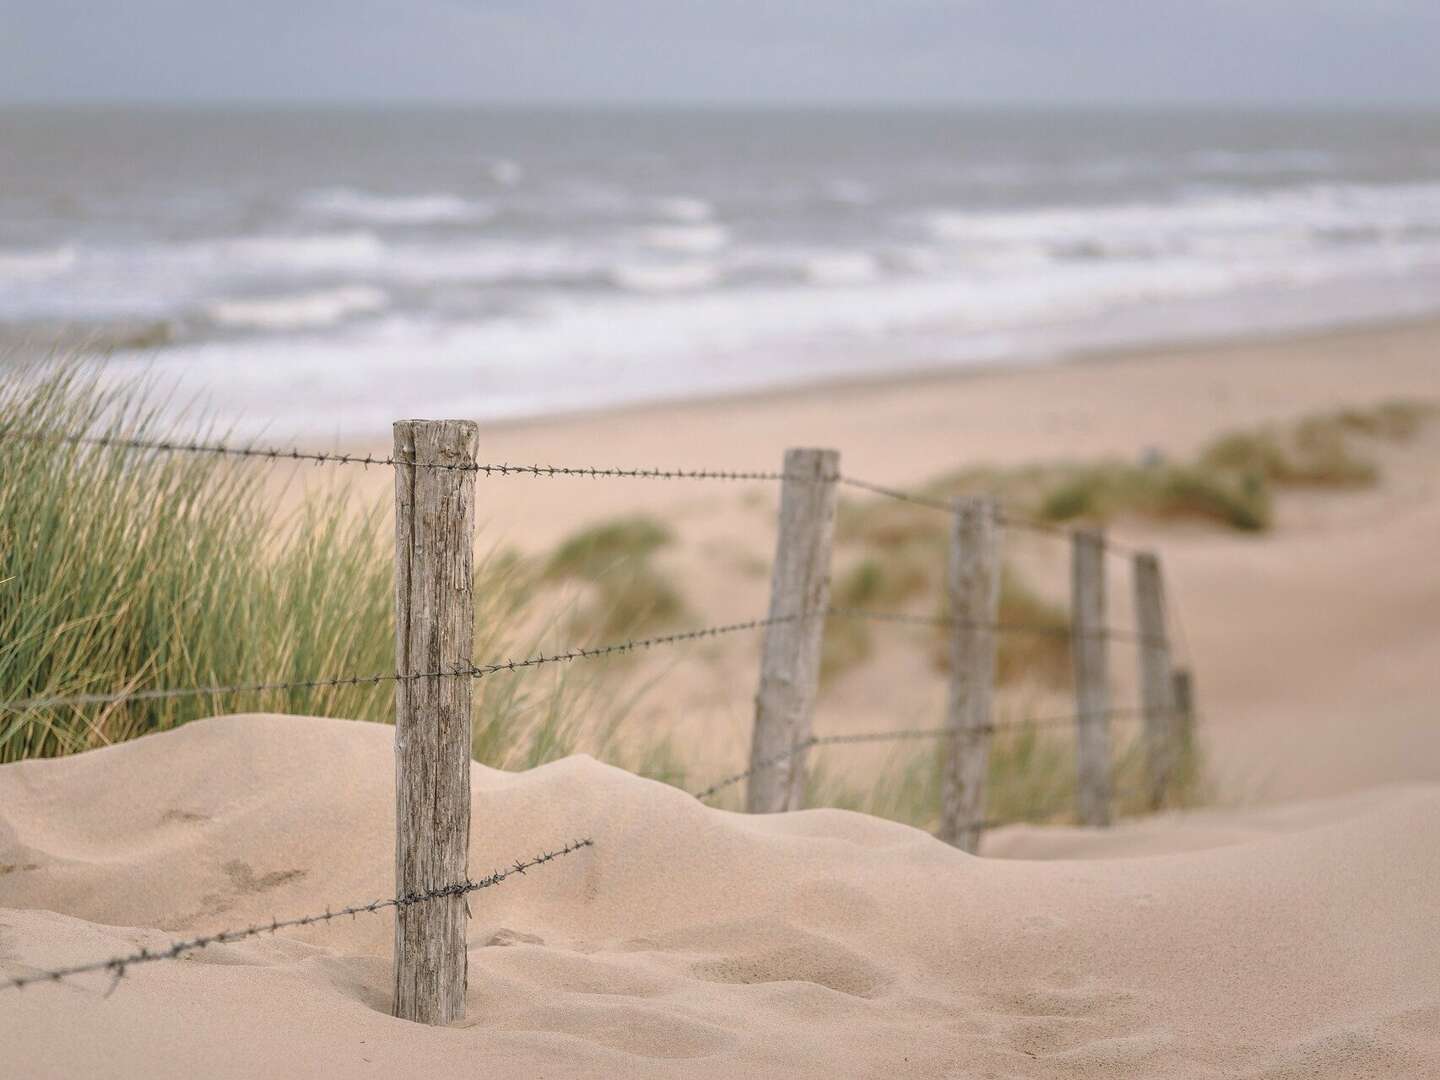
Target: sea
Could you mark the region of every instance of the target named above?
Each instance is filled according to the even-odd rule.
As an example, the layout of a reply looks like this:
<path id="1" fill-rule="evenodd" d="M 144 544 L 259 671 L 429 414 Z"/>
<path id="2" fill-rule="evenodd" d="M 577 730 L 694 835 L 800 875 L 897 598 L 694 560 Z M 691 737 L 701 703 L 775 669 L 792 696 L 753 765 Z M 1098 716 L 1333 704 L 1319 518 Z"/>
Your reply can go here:
<path id="1" fill-rule="evenodd" d="M 382 437 L 397 416 L 526 417 L 645 401 L 700 397 L 820 381 L 1003 364 L 1061 362 L 1086 350 L 1315 329 L 1440 311 L 1440 113 L 1391 111 L 590 109 L 586 108 L 180 108 L 0 109 L 0 342 L 85 339 L 104 349 L 110 370 L 149 372 L 232 427 L 280 434 Z"/>

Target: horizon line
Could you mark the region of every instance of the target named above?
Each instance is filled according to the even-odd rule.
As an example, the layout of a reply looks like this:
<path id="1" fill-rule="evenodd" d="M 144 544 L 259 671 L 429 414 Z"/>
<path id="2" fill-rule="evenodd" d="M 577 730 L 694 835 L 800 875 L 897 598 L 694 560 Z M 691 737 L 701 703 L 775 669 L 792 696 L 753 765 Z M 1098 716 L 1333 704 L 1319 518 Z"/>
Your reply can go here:
<path id="1" fill-rule="evenodd" d="M 1440 112 L 1440 99 L 1279 99 L 1151 100 L 1111 98 L 1072 100 L 1016 99 L 749 99 L 645 99 L 509 98 L 493 99 L 424 97 L 404 98 L 303 97 L 299 98 L 234 97 L 192 98 L 132 97 L 112 98 L 0 98 L 0 109 L 122 109 L 126 108 L 203 109 L 452 109 L 538 111 L 554 110 L 600 112 L 641 111 L 732 111 L 831 111 L 835 112 L 896 111 L 932 112 L 949 111 L 1098 111 L 1245 111 L 1283 113 L 1313 111 L 1370 112 L 1395 111 Z"/>

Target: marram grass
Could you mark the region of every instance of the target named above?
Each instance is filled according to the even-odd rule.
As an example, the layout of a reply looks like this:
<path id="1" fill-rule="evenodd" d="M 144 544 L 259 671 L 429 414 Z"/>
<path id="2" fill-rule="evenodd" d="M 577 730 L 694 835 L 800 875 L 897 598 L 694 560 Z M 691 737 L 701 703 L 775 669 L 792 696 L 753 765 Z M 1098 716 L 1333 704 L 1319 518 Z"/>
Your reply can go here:
<path id="1" fill-rule="evenodd" d="M 307 503 L 297 515 L 277 519 L 263 471 L 287 466 L 19 437 L 62 433 L 161 439 L 177 435 L 150 384 L 108 384 L 93 366 L 61 363 L 8 371 L 0 395 L 0 702 L 80 694 L 289 681 L 394 672 L 393 555 L 384 506 L 357 507 L 345 491 Z M 207 715 L 259 711 L 390 721 L 393 717 L 393 683 L 0 711 L 0 762 L 73 753 L 168 729 Z M 479 761 L 522 768 L 581 749 L 605 754 L 620 719 L 573 670 L 544 669 L 483 679 L 475 685 L 474 750 Z M 514 632 L 519 585 L 510 562 L 496 557 L 477 566 L 477 662 L 526 653 Z"/>

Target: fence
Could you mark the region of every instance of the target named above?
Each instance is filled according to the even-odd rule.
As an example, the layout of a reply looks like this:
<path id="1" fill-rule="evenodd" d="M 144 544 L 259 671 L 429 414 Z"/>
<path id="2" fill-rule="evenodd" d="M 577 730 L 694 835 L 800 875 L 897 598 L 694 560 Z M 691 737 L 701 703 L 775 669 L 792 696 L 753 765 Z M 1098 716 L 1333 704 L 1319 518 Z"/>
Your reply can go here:
<path id="1" fill-rule="evenodd" d="M 948 501 L 875 484 L 844 474 L 834 449 L 789 449 L 779 472 L 493 464 L 476 460 L 477 426 L 465 420 L 396 422 L 392 456 L 381 457 L 75 434 L 0 430 L 0 438 L 88 444 L 138 452 L 205 454 L 394 469 L 396 666 L 393 671 L 224 686 L 153 688 L 0 701 L 0 713 L 256 691 L 394 683 L 397 759 L 395 897 L 228 931 L 73 967 L 31 973 L 0 984 L 10 988 L 102 971 L 118 980 L 135 965 L 268 933 L 388 909 L 395 912 L 394 1011 L 398 1017 L 437 1025 L 463 1017 L 466 982 L 466 896 L 595 843 L 588 836 L 472 881 L 468 874 L 471 693 L 474 681 L 494 674 L 603 657 L 743 632 L 763 633 L 748 767 L 692 794 L 703 801 L 744 782 L 746 811 L 757 813 L 797 810 L 802 805 L 810 751 L 821 746 L 934 739 L 942 759 L 940 839 L 974 853 L 986 829 L 1004 823 L 986 819 L 986 788 L 992 737 L 1005 728 L 994 721 L 997 641 L 1004 634 L 1061 634 L 1071 642 L 1076 698 L 1075 714 L 1030 721 L 1032 727 L 1074 728 L 1076 747 L 1076 811 L 1082 825 L 1108 826 L 1115 794 L 1111 723 L 1124 718 L 1141 721 L 1146 803 L 1161 806 L 1174 781 L 1181 748 L 1190 743 L 1194 718 L 1191 672 L 1173 665 L 1159 556 L 1116 545 L 1097 529 L 1070 529 L 1014 514 L 986 495 Z M 476 664 L 473 655 L 473 553 L 475 484 L 479 475 L 777 482 L 781 509 L 767 614 L 748 620 L 596 646 Z M 835 617 L 934 626 L 949 633 L 950 684 L 943 724 L 933 728 L 823 735 L 813 733 L 825 625 Z M 843 486 L 927 508 L 950 519 L 946 616 L 831 606 L 830 573 L 838 497 Z M 1002 543 L 1007 529 L 1025 529 L 1063 538 L 1071 545 L 1071 622 L 1067 628 L 999 620 Z M 1138 709 L 1115 709 L 1110 699 L 1110 643 L 1119 639 L 1136 645 L 1140 701 Z M 1107 565 L 1116 558 L 1131 566 L 1137 627 L 1121 630 L 1107 621 Z"/>

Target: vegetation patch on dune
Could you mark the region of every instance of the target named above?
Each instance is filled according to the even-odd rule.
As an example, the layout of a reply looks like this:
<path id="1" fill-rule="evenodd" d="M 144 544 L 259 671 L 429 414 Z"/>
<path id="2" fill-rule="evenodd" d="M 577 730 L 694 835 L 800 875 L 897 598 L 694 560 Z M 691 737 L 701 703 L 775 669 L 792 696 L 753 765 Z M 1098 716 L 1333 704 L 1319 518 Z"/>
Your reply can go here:
<path id="1" fill-rule="evenodd" d="M 832 586 L 832 604 L 836 607 L 950 616 L 945 597 L 950 521 L 928 508 L 885 499 L 858 503 L 842 500 L 837 519 L 836 542 L 844 568 Z M 1065 686 L 1069 678 L 1068 610 L 1039 596 L 1014 566 L 1002 567 L 999 621 L 1003 624 L 1030 627 L 1034 632 L 1001 635 L 997 649 L 997 678 L 1003 685 L 1028 680 L 1044 685 Z M 828 682 L 872 656 L 875 629 L 864 620 L 841 618 L 827 623 L 822 654 L 822 680 Z M 939 670 L 948 670 L 948 631 L 938 625 L 923 638 L 920 647 L 930 649 Z"/>
<path id="2" fill-rule="evenodd" d="M 970 468 L 944 476 L 927 485 L 926 493 L 941 498 L 983 493 L 994 494 L 1022 513 L 1058 523 L 1082 520 L 1105 522 L 1125 515 L 1166 520 L 1208 521 L 1241 531 L 1256 532 L 1271 528 L 1274 496 L 1281 491 L 1308 488 L 1343 490 L 1370 487 L 1380 480 L 1380 467 L 1364 452 L 1364 442 L 1404 443 L 1440 413 L 1434 403 L 1395 399 L 1367 408 L 1349 408 L 1305 416 L 1287 424 L 1271 424 L 1224 433 L 1203 446 L 1191 461 L 1169 461 L 1155 454 L 1140 462 L 1105 461 L 1040 464 L 1011 468 Z"/>
<path id="3" fill-rule="evenodd" d="M 270 511 L 259 467 L 206 455 L 178 454 L 13 436 L 0 441 L 0 701 L 148 690 L 299 681 L 394 672 L 393 559 L 381 506 L 358 513 L 345 494 L 310 502 L 298 515 L 278 521 Z M 389 722 L 393 716 L 393 683 L 385 682 L 70 705 L 37 705 L 0 713 L 0 762 L 74 753 L 221 713 L 264 710 Z M 607 698 L 572 669 L 556 666 L 519 675 L 497 674 L 475 683 L 474 750 L 477 760 L 502 767 L 526 767 L 583 749 L 613 759 L 620 753 L 615 734 L 626 705 Z M 147 386 L 104 386 L 94 368 L 63 366 L 10 372 L 0 394 L 0 429 L 31 434 L 99 434 L 143 440 L 174 437 Z M 476 662 L 529 652 L 535 643 L 518 638 L 516 613 L 529 589 L 514 559 L 495 555 L 477 566 Z M 664 748 L 636 751 L 647 762 Z"/>
<path id="4" fill-rule="evenodd" d="M 636 514 L 585 527 L 564 540 L 550 556 L 541 571 L 542 581 L 579 583 L 587 587 L 588 595 L 580 600 L 567 620 L 570 631 L 583 639 L 606 642 L 678 622 L 687 610 L 678 588 L 654 564 L 653 555 L 674 542 L 673 532 L 662 521 Z"/>
<path id="5" fill-rule="evenodd" d="M 992 740 L 986 794 L 986 819 L 993 822 L 1075 823 L 1075 777 L 1074 734 L 1021 719 L 1002 725 Z M 825 748 L 814 753 L 806 791 L 806 806 L 849 809 L 901 822 L 932 832 L 940 825 L 944 740 L 934 739 L 918 742 L 896 742 L 877 778 L 868 788 L 849 783 L 828 760 Z M 1116 726 L 1111 735 L 1116 744 L 1113 812 L 1120 817 L 1153 812 L 1147 796 L 1143 748 L 1136 729 Z M 1186 740 L 1180 747 L 1165 809 L 1201 805 L 1212 797 L 1200 746 Z"/>

